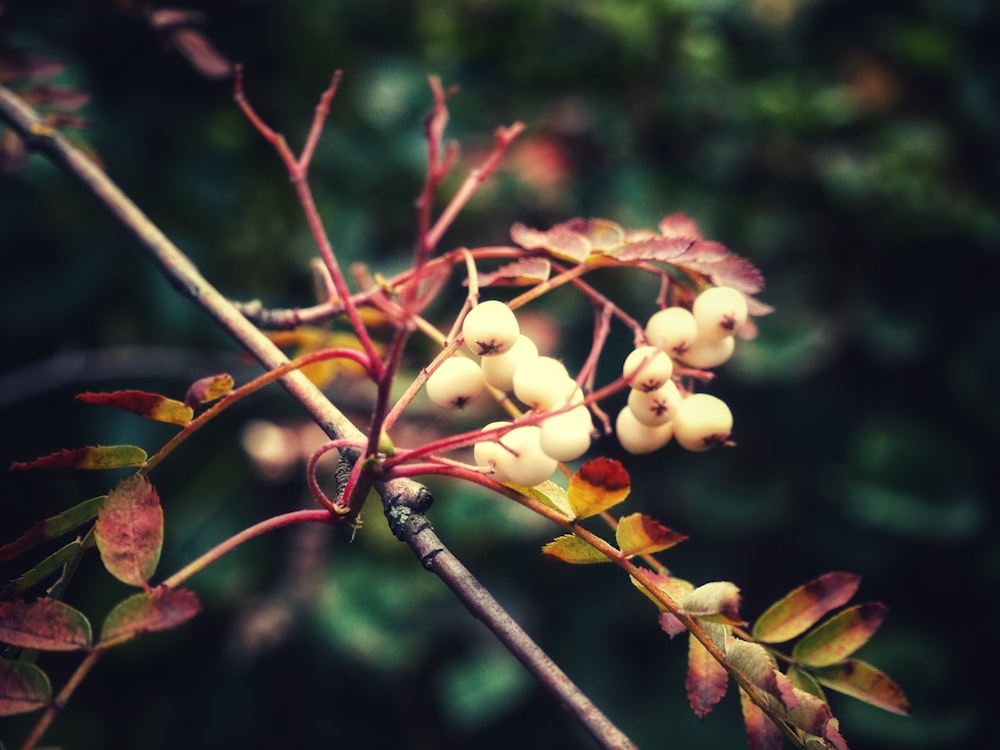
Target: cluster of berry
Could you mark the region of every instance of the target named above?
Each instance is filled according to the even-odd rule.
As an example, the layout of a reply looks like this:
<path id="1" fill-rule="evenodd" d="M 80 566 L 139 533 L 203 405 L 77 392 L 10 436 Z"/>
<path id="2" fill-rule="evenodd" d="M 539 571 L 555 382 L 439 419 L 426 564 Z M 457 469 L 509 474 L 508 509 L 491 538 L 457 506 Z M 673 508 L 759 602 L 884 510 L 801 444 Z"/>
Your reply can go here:
<path id="1" fill-rule="evenodd" d="M 589 449 L 594 425 L 582 391 L 559 360 L 539 354 L 535 342 L 521 333 L 515 314 L 505 303 L 491 299 L 473 307 L 463 321 L 462 331 L 466 347 L 481 358 L 479 362 L 459 354 L 447 359 L 427 378 L 426 392 L 435 405 L 460 409 L 490 386 L 512 395 L 537 414 L 549 414 L 535 423 L 513 426 L 511 422 L 494 422 L 483 428 L 496 436 L 475 444 L 474 453 L 478 466 L 492 466 L 494 478 L 531 487 L 547 479 L 557 470 L 558 462 L 578 459 Z M 649 344 L 637 348 L 625 359 L 622 376 L 631 389 L 627 405 L 618 413 L 615 430 L 624 449 L 635 454 L 654 451 L 674 438 L 683 447 L 697 452 L 728 441 L 733 416 L 724 402 L 706 393 L 683 394 L 674 379 L 676 363 L 686 368 L 707 369 L 724 363 L 733 353 L 735 333 L 747 320 L 747 304 L 742 294 L 733 288 L 712 287 L 697 296 L 691 309 L 671 306 L 651 316 L 644 331 Z"/>

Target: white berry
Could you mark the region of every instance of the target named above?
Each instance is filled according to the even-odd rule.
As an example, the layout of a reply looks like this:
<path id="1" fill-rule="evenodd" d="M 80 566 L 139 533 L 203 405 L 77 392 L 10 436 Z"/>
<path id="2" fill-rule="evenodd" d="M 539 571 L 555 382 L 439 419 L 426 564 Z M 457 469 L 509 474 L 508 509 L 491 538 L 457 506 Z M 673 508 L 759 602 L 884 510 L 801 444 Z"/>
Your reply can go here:
<path id="1" fill-rule="evenodd" d="M 682 399 L 679 389 L 673 381 L 667 381 L 664 385 L 653 391 L 646 392 L 634 389 L 630 391 L 627 405 L 639 422 L 648 426 L 660 426 L 672 420 Z"/>
<path id="2" fill-rule="evenodd" d="M 732 287 L 711 287 L 700 293 L 694 300 L 692 312 L 702 336 L 720 338 L 733 335 L 746 321 L 748 314 L 747 300 L 742 293 Z"/>
<path id="3" fill-rule="evenodd" d="M 473 449 L 474 459 L 477 465 L 483 467 L 493 467 L 494 477 L 499 481 L 509 481 L 508 477 L 499 471 L 497 467 L 510 453 L 496 439 L 476 443 Z M 483 431 L 511 425 L 510 421 L 495 421 L 484 426 Z"/>
<path id="4" fill-rule="evenodd" d="M 489 357 L 501 354 L 509 350 L 519 335 L 519 326 L 513 311 L 503 302 L 496 300 L 487 300 L 478 304 L 468 312 L 463 322 L 462 331 L 466 344 L 476 354 Z"/>
<path id="5" fill-rule="evenodd" d="M 651 345 L 675 358 L 680 358 L 693 342 L 697 335 L 697 324 L 691 312 L 685 308 L 674 306 L 657 311 L 650 317 L 645 328 L 645 335 Z"/>
<path id="6" fill-rule="evenodd" d="M 515 368 L 512 378 L 513 392 L 520 401 L 530 407 L 547 410 L 564 405 L 576 391 L 577 387 L 564 365 L 552 357 L 540 356 L 527 359 Z"/>
<path id="7" fill-rule="evenodd" d="M 673 373 L 673 362 L 667 354 L 653 346 L 640 346 L 627 356 L 623 365 L 623 376 L 631 388 L 644 391 L 654 391 L 670 380 Z"/>
<path id="8" fill-rule="evenodd" d="M 583 455 L 590 447 L 593 425 L 589 409 L 582 405 L 547 418 L 540 424 L 540 447 L 548 455 L 558 461 L 572 461 Z"/>
<path id="9" fill-rule="evenodd" d="M 697 393 L 689 396 L 680 403 L 674 421 L 674 435 L 678 443 L 687 450 L 699 452 L 724 444 L 729 440 L 733 424 L 733 415 L 724 401 L 709 394 Z"/>
<path id="10" fill-rule="evenodd" d="M 437 405 L 446 408 L 462 408 L 481 394 L 485 388 L 485 382 L 478 364 L 464 357 L 457 356 L 444 360 L 428 378 L 425 385 L 427 394 L 431 401 Z"/>
<path id="11" fill-rule="evenodd" d="M 619 442 L 626 451 L 633 454 L 643 454 L 652 452 L 667 444 L 670 440 L 673 433 L 673 422 L 668 422 L 658 426 L 651 426 L 640 423 L 630 408 L 626 406 L 621 409 L 616 419 L 615 429 Z"/>
<path id="12" fill-rule="evenodd" d="M 484 378 L 488 384 L 507 393 L 513 389 L 513 374 L 518 365 L 527 360 L 538 356 L 537 346 L 530 338 L 522 334 L 518 336 L 510 348 L 502 354 L 483 357 L 480 362 Z"/>
<path id="13" fill-rule="evenodd" d="M 511 430 L 501 440 L 503 453 L 497 457 L 496 464 L 497 474 L 506 477 L 505 481 L 509 481 L 526 486 L 534 486 L 550 478 L 559 466 L 557 460 L 547 455 L 540 447 L 540 428 L 535 425 L 525 425 Z"/>
<path id="14" fill-rule="evenodd" d="M 735 339 L 732 335 L 719 338 L 704 336 L 699 331 L 699 335 L 679 359 L 687 366 L 700 369 L 709 369 L 722 365 L 730 359 L 735 350 Z"/>

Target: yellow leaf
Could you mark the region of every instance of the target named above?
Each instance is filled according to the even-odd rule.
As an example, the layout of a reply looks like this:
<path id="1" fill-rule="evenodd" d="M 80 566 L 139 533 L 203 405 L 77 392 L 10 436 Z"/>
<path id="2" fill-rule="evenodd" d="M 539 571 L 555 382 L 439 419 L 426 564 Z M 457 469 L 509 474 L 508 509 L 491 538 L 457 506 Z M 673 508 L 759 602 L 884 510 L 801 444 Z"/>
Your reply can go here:
<path id="1" fill-rule="evenodd" d="M 630 493 L 630 477 L 620 462 L 611 459 L 600 457 L 585 463 L 569 480 L 568 499 L 576 518 L 585 518 L 598 514 L 623 501 Z"/>
<path id="2" fill-rule="evenodd" d="M 609 562 L 607 557 L 591 545 L 578 537 L 570 534 L 558 537 L 544 546 L 541 551 L 547 556 L 572 564 L 587 564 Z"/>

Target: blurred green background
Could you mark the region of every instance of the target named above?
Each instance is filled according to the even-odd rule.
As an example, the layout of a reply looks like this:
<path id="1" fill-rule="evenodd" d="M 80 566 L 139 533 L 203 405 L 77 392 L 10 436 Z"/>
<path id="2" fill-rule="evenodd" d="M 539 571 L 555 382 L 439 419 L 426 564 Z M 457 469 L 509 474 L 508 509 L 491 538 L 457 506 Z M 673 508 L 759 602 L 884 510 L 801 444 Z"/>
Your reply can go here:
<path id="1" fill-rule="evenodd" d="M 743 615 L 751 619 L 787 590 L 830 569 L 862 575 L 859 600 L 884 600 L 891 608 L 881 632 L 859 655 L 896 677 L 912 701 L 912 718 L 894 717 L 835 694 L 830 699 L 851 748 L 980 748 L 992 745 L 993 645 L 1000 566 L 996 513 L 1000 309 L 996 306 L 998 146 L 997 6 L 989 0 L 672 0 L 232 2 L 204 2 L 206 36 L 225 57 L 245 63 L 247 93 L 262 115 L 299 147 L 319 94 L 336 68 L 345 75 L 311 171 L 311 184 L 340 258 L 390 273 L 407 263 L 424 163 L 421 119 L 429 107 L 428 73 L 458 87 L 448 133 L 464 144 L 458 179 L 489 147 L 495 127 L 523 119 L 528 133 L 445 238 L 445 247 L 504 244 L 515 220 L 540 228 L 576 216 L 599 216 L 642 228 L 677 210 L 693 216 L 705 233 L 761 266 L 769 282 L 762 298 L 777 308 L 712 386 L 736 414 L 737 449 L 696 456 L 671 447 L 653 457 L 625 459 L 634 479 L 629 510 L 645 510 L 692 538 L 663 557 L 677 574 L 697 582 L 732 579 L 744 591 Z M 375 508 L 353 544 L 344 532 L 290 531 L 256 541 L 192 580 L 205 612 L 185 627 L 122 647 L 98 666 L 45 742 L 69 748 L 349 747 L 478 748 L 589 746 L 564 713 L 386 530 Z M 90 93 L 77 138 L 92 145 L 109 173 L 225 294 L 275 305 L 309 304 L 312 243 L 280 162 L 234 108 L 230 83 L 201 76 L 164 33 L 153 33 L 142 5 L 118 2 L 2 2 L 0 42 L 67 65 L 54 82 Z M 221 370 L 253 371 L 209 321 L 159 277 L 130 236 L 70 179 L 36 156 L 24 172 L 0 176 L 3 360 L 0 384 L 1 459 L 7 463 L 71 446 L 129 441 L 154 450 L 172 431 L 71 400 L 80 390 L 155 389 L 180 397 L 192 379 Z M 687 708 L 683 684 L 686 645 L 659 632 L 654 611 L 613 569 L 560 566 L 537 553 L 554 531 L 495 499 L 436 481 L 432 519 L 455 551 L 565 669 L 641 747 L 744 747 L 735 694 L 702 722 Z M 249 401 L 190 442 L 154 477 L 166 507 L 167 539 L 160 571 L 167 573 L 248 523 L 307 503 L 301 471 L 262 473 L 243 448 L 255 419 L 282 426 L 286 444 L 303 415 L 276 390 Z M 0 472 L 0 542 L 12 539 L 33 521 L 109 489 L 107 474 Z M 581 301 L 559 294 L 533 307 L 562 325 L 557 352 L 575 365 L 586 355 L 593 319 Z M 97 621 L 128 592 L 89 559 L 67 598 Z M 628 276 L 608 274 L 599 283 L 639 317 L 653 311 L 653 294 L 639 301 Z M 0 739 L 15 747 L 31 716 L 0 723 Z M 410 427 L 428 434 L 450 427 L 438 413 L 425 412 Z M 330 391 L 350 404 L 363 403 L 365 390 L 337 380 Z M 43 662 L 60 685 L 74 660 L 52 655 Z M 608 378 L 630 341 L 619 331 L 609 346 Z M 622 457 L 612 438 L 594 450 Z M 453 315 L 460 290 L 438 312 Z"/>

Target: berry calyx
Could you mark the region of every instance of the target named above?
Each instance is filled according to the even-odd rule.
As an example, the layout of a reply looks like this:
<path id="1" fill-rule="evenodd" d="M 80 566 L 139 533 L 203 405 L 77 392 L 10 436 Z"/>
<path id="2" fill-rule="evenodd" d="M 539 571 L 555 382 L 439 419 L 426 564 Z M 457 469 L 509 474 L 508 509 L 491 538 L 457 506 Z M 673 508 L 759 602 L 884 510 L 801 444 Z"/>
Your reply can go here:
<path id="1" fill-rule="evenodd" d="M 476 354 L 486 357 L 499 355 L 509 350 L 519 336 L 520 330 L 515 314 L 506 304 L 498 300 L 488 300 L 479 303 L 468 312 L 463 322 L 462 331 L 466 345 Z"/>
<path id="2" fill-rule="evenodd" d="M 732 335 L 745 324 L 748 314 L 748 308 L 745 296 L 736 289 L 729 287 L 711 287 L 698 294 L 693 303 L 692 312 L 701 336 L 713 338 L 721 338 Z"/>
<path id="3" fill-rule="evenodd" d="M 659 388 L 670 379 L 673 373 L 673 363 L 669 356 L 655 346 L 640 346 L 627 356 L 623 365 L 623 376 L 630 387 L 637 390 L 646 391 L 653 391 Z"/>
<path id="4" fill-rule="evenodd" d="M 695 340 L 698 332 L 697 324 L 691 312 L 685 308 L 674 306 L 659 310 L 650 317 L 645 328 L 645 336 L 650 344 L 674 358 L 681 358 Z"/>
<path id="5" fill-rule="evenodd" d="M 667 381 L 664 385 L 653 391 L 646 392 L 634 389 L 629 394 L 627 406 L 639 422 L 648 426 L 660 426 L 672 420 L 682 399 L 679 389 L 673 381 Z"/>
<path id="6" fill-rule="evenodd" d="M 425 384 L 427 394 L 431 401 L 442 408 L 462 408 L 481 394 L 486 387 L 482 372 L 478 364 L 464 357 L 456 356 L 445 360 L 439 366 L 428 378 Z"/>
<path id="7" fill-rule="evenodd" d="M 674 437 L 681 446 L 690 451 L 701 452 L 728 443 L 730 438 L 733 424 L 733 416 L 727 404 L 715 396 L 704 393 L 696 393 L 687 397 L 679 404 L 674 421 Z"/>
<path id="8" fill-rule="evenodd" d="M 502 391 L 508 392 L 513 389 L 513 374 L 518 365 L 527 360 L 538 356 L 537 345 L 528 337 L 521 333 L 507 351 L 501 354 L 481 357 L 480 365 L 485 379 L 488 384 Z"/>

